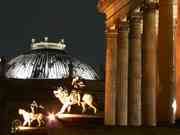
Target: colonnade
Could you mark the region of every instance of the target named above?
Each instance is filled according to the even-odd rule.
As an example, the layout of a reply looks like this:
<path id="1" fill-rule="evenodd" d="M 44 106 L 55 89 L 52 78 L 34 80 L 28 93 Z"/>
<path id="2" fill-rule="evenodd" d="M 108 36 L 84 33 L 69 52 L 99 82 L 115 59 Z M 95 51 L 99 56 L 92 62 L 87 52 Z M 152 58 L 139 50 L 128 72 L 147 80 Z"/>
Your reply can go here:
<path id="1" fill-rule="evenodd" d="M 128 13 L 126 17 L 120 17 L 114 21 L 114 24 L 106 27 L 106 50 L 105 85 L 105 121 L 104 121 L 106 125 L 111 125 L 128 126 L 126 125 L 137 126 L 145 125 L 152 126 L 156 126 L 157 124 L 156 95 L 157 91 L 157 82 L 162 82 L 162 86 L 164 82 L 165 82 L 168 89 L 163 89 L 164 91 L 168 91 L 168 99 L 167 103 L 168 105 L 167 109 L 168 115 L 167 115 L 169 123 L 173 123 L 175 119 L 173 116 L 172 97 L 174 98 L 175 88 L 174 73 L 174 66 L 173 35 L 172 23 L 173 15 L 169 9 L 166 13 L 168 14 L 169 18 L 167 23 L 161 27 L 159 27 L 159 35 L 157 32 L 157 17 L 156 17 L 158 9 L 160 13 L 165 11 L 161 7 L 161 3 L 154 0 L 144 0 L 142 4 L 134 10 Z M 174 6 L 172 0 L 162 0 L 164 9 L 168 9 Z M 158 43 L 158 35 L 163 37 L 160 31 L 167 32 L 165 36 L 169 42 Z M 159 44 L 163 48 L 164 46 L 166 51 L 167 57 L 162 58 L 157 54 L 163 54 L 163 50 L 158 50 Z M 159 76 L 160 80 L 158 81 L 157 73 L 163 66 L 167 66 Z M 164 76 L 169 78 L 166 82 L 162 79 L 162 74 L 167 72 L 168 76 Z M 168 64 L 162 62 L 167 60 L 166 58 L 168 59 Z M 161 62 L 160 63 L 160 59 L 165 59 Z M 162 63 L 162 65 L 157 64 Z M 159 20 L 160 22 L 163 20 Z"/>

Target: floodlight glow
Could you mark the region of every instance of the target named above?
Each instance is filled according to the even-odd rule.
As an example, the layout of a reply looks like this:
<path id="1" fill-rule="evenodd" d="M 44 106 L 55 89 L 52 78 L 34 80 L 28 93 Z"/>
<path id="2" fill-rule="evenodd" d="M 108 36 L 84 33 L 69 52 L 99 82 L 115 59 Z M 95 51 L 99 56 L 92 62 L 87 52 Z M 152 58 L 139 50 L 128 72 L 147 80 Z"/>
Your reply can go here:
<path id="1" fill-rule="evenodd" d="M 15 129 L 17 130 L 28 130 L 32 128 L 30 127 L 20 126 Z"/>
<path id="2" fill-rule="evenodd" d="M 49 113 L 48 118 L 49 121 L 55 121 L 56 120 L 55 115 L 54 113 Z"/>
<path id="3" fill-rule="evenodd" d="M 175 98 L 172 104 L 173 112 L 175 114 L 177 109 L 177 105 L 176 100 Z"/>

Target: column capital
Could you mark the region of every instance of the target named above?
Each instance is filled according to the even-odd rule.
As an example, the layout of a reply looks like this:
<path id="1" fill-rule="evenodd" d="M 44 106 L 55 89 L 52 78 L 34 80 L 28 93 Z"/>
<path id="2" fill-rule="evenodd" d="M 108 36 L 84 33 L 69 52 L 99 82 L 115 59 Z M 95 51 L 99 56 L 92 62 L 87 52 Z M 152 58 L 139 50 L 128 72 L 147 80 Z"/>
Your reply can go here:
<path id="1" fill-rule="evenodd" d="M 143 6 L 142 6 L 141 10 L 146 11 L 155 11 L 159 9 L 159 3 L 157 2 L 144 2 Z"/>
<path id="2" fill-rule="evenodd" d="M 130 18 L 130 34 L 131 38 L 136 39 L 141 39 L 142 28 L 142 24 L 141 26 L 142 22 L 142 17 L 143 19 L 142 15 L 142 11 L 141 13 L 139 9 L 138 11 L 136 10 L 133 12 L 132 12 L 129 18 Z"/>
<path id="3" fill-rule="evenodd" d="M 106 26 L 105 33 L 107 38 L 117 38 L 117 37 L 119 33 L 119 29 L 120 23 L 119 19 L 117 20 L 111 25 L 107 27 Z"/>
<path id="4" fill-rule="evenodd" d="M 129 21 L 120 21 L 119 26 L 119 32 L 128 31 L 129 31 Z"/>
<path id="5" fill-rule="evenodd" d="M 131 13 L 129 18 L 130 22 L 131 24 L 131 22 L 136 23 L 141 23 L 143 16 L 142 17 L 142 12 L 134 12 L 132 13 Z"/>
<path id="6" fill-rule="evenodd" d="M 106 38 L 117 38 L 118 36 L 118 30 L 116 29 L 108 29 L 108 27 L 105 31 Z"/>
<path id="7" fill-rule="evenodd" d="M 107 34 L 118 34 L 119 32 L 128 31 L 129 31 L 129 22 L 126 18 L 121 20 L 116 21 L 116 23 L 115 23 L 109 27 L 106 27 L 105 32 Z"/>

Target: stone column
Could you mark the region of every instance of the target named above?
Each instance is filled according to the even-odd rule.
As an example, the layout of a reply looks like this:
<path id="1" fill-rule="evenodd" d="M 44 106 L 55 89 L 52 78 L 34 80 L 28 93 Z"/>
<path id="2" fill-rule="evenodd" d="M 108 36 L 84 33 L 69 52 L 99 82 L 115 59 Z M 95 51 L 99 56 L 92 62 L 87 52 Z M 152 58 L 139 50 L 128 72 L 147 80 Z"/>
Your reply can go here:
<path id="1" fill-rule="evenodd" d="M 117 41 L 118 36 L 118 32 L 115 27 L 114 28 L 108 29 L 106 31 L 106 57 L 105 74 L 105 117 L 104 121 L 105 125 L 115 125 L 116 123 L 116 83 L 116 78 L 117 70 L 116 72 L 117 66 L 117 49 L 118 39 Z"/>
<path id="2" fill-rule="evenodd" d="M 175 63 L 175 33 L 174 27 L 173 10 L 173 1 L 175 0 L 160 0 L 159 2 L 160 6 L 159 11 L 159 46 L 158 57 L 160 81 L 160 84 L 162 93 L 162 97 L 161 99 L 163 104 L 165 104 L 164 107 L 165 108 L 160 108 L 164 111 L 165 115 L 164 114 L 165 119 L 169 121 L 169 123 L 175 123 L 175 114 L 173 106 L 173 104 L 176 99 L 175 100 L 176 86 L 176 82 Z"/>
<path id="3" fill-rule="evenodd" d="M 177 19 L 176 34 L 176 47 L 175 45 L 176 51 L 176 98 L 177 106 L 180 106 L 180 52 L 179 54 L 180 50 L 180 1 L 177 1 L 178 10 Z M 177 119 L 180 118 L 180 107 L 177 107 L 176 114 Z"/>
<path id="4" fill-rule="evenodd" d="M 156 44 L 157 44 L 156 25 L 156 7 L 155 0 L 144 0 L 143 22 L 143 35 L 142 39 L 143 57 L 143 64 L 142 68 L 143 73 L 142 86 L 142 106 L 143 124 L 145 125 L 152 126 L 156 126 L 156 52 L 157 48 Z"/>
<path id="5" fill-rule="evenodd" d="M 129 58 L 130 56 L 129 73 L 129 81 L 128 102 L 128 121 L 129 125 L 135 126 L 139 126 L 142 124 L 141 115 L 141 94 L 142 90 L 141 88 L 142 70 L 142 50 L 141 41 L 142 43 L 141 36 L 141 27 L 142 17 L 140 13 L 141 12 L 135 11 L 130 17 L 130 51 Z"/>
<path id="6" fill-rule="evenodd" d="M 128 48 L 129 44 L 128 39 L 129 29 L 129 25 L 127 21 L 122 21 L 124 22 L 120 22 L 119 34 L 118 41 L 118 49 L 117 47 L 118 55 L 118 59 L 117 65 L 118 63 L 117 81 L 117 125 L 126 126 L 128 121 L 128 101 Z"/>

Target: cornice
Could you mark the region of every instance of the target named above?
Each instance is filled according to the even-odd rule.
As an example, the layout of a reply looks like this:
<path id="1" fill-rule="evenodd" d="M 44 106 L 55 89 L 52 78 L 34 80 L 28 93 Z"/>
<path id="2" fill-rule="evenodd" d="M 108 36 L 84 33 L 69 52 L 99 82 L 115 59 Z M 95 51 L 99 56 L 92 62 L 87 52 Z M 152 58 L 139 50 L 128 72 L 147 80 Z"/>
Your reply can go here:
<path id="1" fill-rule="evenodd" d="M 120 19 L 124 17 L 129 13 L 140 5 L 142 4 L 143 0 L 115 0 L 110 3 L 108 0 L 100 0 L 98 4 L 98 8 L 100 12 L 105 14 L 106 16 L 106 24 L 107 26 L 111 26 L 116 20 L 120 18 Z M 100 3 L 102 4 L 99 4 Z"/>
<path id="2" fill-rule="evenodd" d="M 104 13 L 104 10 L 112 3 L 108 0 L 99 0 L 97 6 L 97 8 L 100 13 Z"/>

